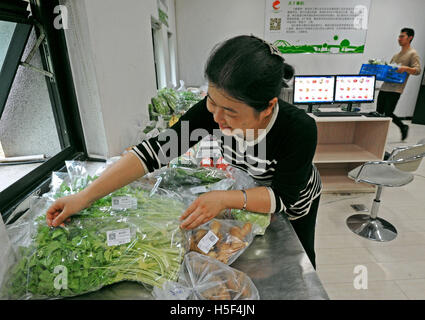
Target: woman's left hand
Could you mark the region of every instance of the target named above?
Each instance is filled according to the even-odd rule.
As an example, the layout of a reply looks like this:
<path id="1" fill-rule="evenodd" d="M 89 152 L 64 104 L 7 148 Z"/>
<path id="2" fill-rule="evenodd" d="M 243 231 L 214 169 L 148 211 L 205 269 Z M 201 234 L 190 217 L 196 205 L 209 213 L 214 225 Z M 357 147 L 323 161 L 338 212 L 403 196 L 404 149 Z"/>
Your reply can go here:
<path id="1" fill-rule="evenodd" d="M 207 222 L 215 217 L 222 211 L 227 208 L 224 203 L 225 195 L 225 191 L 210 191 L 199 196 L 185 211 L 180 218 L 180 220 L 184 220 L 182 224 L 180 225 L 182 229 L 192 229 L 197 227 Z"/>

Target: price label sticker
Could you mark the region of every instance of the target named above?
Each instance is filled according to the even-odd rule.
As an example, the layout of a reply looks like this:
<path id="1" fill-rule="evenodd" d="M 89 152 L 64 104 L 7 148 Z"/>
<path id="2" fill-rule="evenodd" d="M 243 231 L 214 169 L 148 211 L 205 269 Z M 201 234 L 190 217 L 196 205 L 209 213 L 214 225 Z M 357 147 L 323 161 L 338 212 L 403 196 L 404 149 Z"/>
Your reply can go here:
<path id="1" fill-rule="evenodd" d="M 137 209 L 137 198 L 126 196 L 123 196 L 119 197 L 112 197 L 112 209 L 120 210 L 129 209 Z"/>
<path id="2" fill-rule="evenodd" d="M 207 254 L 219 239 L 212 231 L 208 231 L 208 233 L 199 241 L 198 245 L 197 245 L 200 250 L 206 254 Z"/>
<path id="3" fill-rule="evenodd" d="M 190 188 L 191 193 L 194 194 L 204 193 L 207 192 L 207 188 L 204 186 L 200 186 L 198 187 L 194 187 Z"/>
<path id="4" fill-rule="evenodd" d="M 131 233 L 129 228 L 124 228 L 126 229 L 121 229 L 108 231 L 106 232 L 107 236 L 107 245 L 109 246 L 113 246 L 125 244 L 130 242 L 131 240 Z"/>

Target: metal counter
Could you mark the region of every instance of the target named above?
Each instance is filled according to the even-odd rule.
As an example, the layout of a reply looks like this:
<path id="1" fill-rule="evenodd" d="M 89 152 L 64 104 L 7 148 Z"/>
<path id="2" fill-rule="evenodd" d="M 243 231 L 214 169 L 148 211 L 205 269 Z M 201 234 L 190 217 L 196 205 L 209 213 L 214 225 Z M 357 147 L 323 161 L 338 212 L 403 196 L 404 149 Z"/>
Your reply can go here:
<path id="1" fill-rule="evenodd" d="M 318 277 L 292 227 L 286 216 L 274 215 L 270 224 L 264 236 L 256 236 L 251 245 L 231 266 L 246 273 L 252 280 L 259 291 L 260 299 L 267 300 L 296 300 L 319 299 L 329 299 Z M 141 284 L 130 282 L 123 282 L 102 288 L 98 291 L 72 298 L 73 299 L 106 299 L 113 300 L 154 299 L 149 291 Z"/>

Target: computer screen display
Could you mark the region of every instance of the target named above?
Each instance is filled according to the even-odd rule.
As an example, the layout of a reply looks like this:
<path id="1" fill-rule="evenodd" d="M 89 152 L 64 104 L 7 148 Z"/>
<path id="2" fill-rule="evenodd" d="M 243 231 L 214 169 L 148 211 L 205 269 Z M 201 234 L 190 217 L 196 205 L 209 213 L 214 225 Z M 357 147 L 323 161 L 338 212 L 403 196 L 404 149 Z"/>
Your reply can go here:
<path id="1" fill-rule="evenodd" d="M 375 82 L 375 75 L 336 75 L 335 98 L 335 102 L 374 102 Z"/>
<path id="2" fill-rule="evenodd" d="M 334 103 L 334 90 L 335 76 L 295 76 L 294 79 L 293 104 L 311 104 L 330 103 Z"/>

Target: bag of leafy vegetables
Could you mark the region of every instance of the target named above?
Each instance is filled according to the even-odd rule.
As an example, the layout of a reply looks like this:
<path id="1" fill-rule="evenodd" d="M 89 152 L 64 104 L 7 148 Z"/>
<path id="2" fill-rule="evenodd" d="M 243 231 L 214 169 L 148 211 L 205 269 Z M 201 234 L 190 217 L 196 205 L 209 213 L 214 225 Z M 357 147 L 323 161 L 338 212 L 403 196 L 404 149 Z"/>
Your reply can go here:
<path id="1" fill-rule="evenodd" d="M 178 282 L 172 281 L 166 281 L 162 287 L 155 287 L 152 294 L 158 300 L 259 300 L 259 294 L 257 289 L 251 279 L 244 273 L 228 266 L 212 258 L 194 252 L 190 252 L 185 255 L 182 267 L 179 275 Z"/>
<path id="2" fill-rule="evenodd" d="M 215 190 L 228 190 L 234 185 L 234 180 L 227 178 L 225 172 L 217 169 L 199 168 L 174 167 L 172 168 L 163 168 L 151 174 L 157 179 L 156 186 L 166 190 L 173 191 L 181 196 L 186 205 L 188 205 L 197 198 L 200 194 Z"/>
<path id="3" fill-rule="evenodd" d="M 207 185 L 215 183 L 226 178 L 226 172 L 217 169 L 201 168 L 173 167 L 175 168 L 165 168 L 156 174 L 158 176 L 162 178 L 160 186 L 167 189 L 178 188 L 182 186 L 191 186 L 189 187 Z"/>
<path id="4" fill-rule="evenodd" d="M 252 223 L 253 227 L 253 235 L 264 235 L 265 232 L 270 223 L 271 219 L 271 213 L 266 214 L 247 211 L 248 210 L 231 209 L 227 209 L 220 215 L 217 217 L 224 219 L 233 219 L 244 222 L 248 222 Z M 260 186 L 248 173 L 238 168 L 231 166 L 227 167 L 227 171 L 230 176 L 235 182 L 232 187 L 232 190 L 237 190 L 254 188 Z"/>
<path id="5" fill-rule="evenodd" d="M 227 209 L 220 217 L 224 219 L 232 219 L 244 222 L 248 222 L 252 223 L 253 227 L 253 235 L 264 235 L 265 232 L 271 221 L 271 213 L 263 213 L 251 212 L 246 210 L 236 209 Z"/>
<path id="6" fill-rule="evenodd" d="M 248 222 L 246 223 L 234 220 L 214 219 L 192 230 L 187 231 L 185 234 L 185 246 L 188 251 L 194 251 L 218 260 L 223 263 L 230 265 L 241 255 L 252 242 L 254 236 L 252 230 L 252 224 Z"/>
<path id="7" fill-rule="evenodd" d="M 32 213 L 35 218 L 30 236 L 32 240 L 28 246 L 18 246 L 19 259 L 9 274 L 6 282 L 2 289 L 2 296 L 11 299 L 36 299 L 69 297 L 97 290 L 106 285 L 126 280 L 139 282 L 149 286 L 158 286 L 167 280 L 176 280 L 178 272 L 184 253 L 181 234 L 178 221 L 172 219 L 164 220 L 154 216 L 138 217 L 125 217 L 121 216 L 96 218 L 74 218 L 65 227 L 57 228 L 49 228 L 45 222 L 45 210 Z M 44 209 L 52 203 L 47 201 Z"/>

